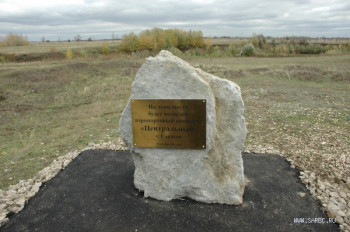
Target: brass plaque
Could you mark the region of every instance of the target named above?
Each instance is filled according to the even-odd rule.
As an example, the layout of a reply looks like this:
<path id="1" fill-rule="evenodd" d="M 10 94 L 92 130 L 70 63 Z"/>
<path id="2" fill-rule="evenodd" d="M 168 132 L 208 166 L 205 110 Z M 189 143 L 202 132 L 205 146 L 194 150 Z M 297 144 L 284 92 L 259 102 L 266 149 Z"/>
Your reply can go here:
<path id="1" fill-rule="evenodd" d="M 135 147 L 160 148 L 193 149 L 206 149 L 206 99 L 200 99 L 192 100 L 184 99 L 169 99 L 165 100 L 161 99 L 132 99 L 131 102 L 132 118 L 133 142 Z"/>

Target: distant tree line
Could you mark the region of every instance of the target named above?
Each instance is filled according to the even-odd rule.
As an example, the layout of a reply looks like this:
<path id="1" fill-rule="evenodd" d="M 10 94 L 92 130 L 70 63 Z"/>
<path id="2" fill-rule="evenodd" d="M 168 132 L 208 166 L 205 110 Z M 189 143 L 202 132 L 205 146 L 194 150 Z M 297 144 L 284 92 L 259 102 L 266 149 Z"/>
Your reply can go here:
<path id="1" fill-rule="evenodd" d="M 350 52 L 350 41 L 346 44 L 329 44 L 326 42 L 320 43 L 314 42 L 311 38 L 303 37 L 295 37 L 291 38 L 287 37 L 283 38 L 275 38 L 267 36 L 267 37 L 261 34 L 254 34 L 249 38 L 238 38 L 235 43 L 229 42 L 225 44 L 222 43 L 214 44 L 206 51 L 208 55 L 221 56 L 235 56 L 239 55 L 246 56 L 290 56 L 301 54 L 320 54 L 328 52 L 339 53 L 346 53 Z M 230 38 L 223 38 L 229 41 Z"/>
<path id="2" fill-rule="evenodd" d="M 128 52 L 132 52 L 140 50 L 145 50 L 158 51 L 163 49 L 176 48 L 182 50 L 193 48 L 200 48 L 205 46 L 203 35 L 202 31 L 193 31 L 191 30 L 187 31 L 179 29 L 165 29 L 155 28 L 151 30 L 146 30 L 137 35 L 134 33 L 130 33 L 123 36 L 121 41 L 120 48 L 123 51 Z"/>
<path id="3" fill-rule="evenodd" d="M 282 54 L 319 54 L 327 52 L 331 48 L 317 44 L 309 43 L 308 38 L 304 37 L 295 38 L 295 39 L 286 38 L 284 41 L 277 43 L 275 38 L 270 39 L 270 43 L 265 36 L 261 34 L 257 35 L 258 34 L 253 34 L 251 38 L 251 42 L 254 47 L 259 49 L 266 54 L 268 53 L 281 55 Z"/>
<path id="4" fill-rule="evenodd" d="M 237 56 L 241 55 L 246 56 L 286 56 L 298 54 L 318 54 L 325 53 L 330 50 L 341 49 L 337 46 L 330 45 L 324 46 L 320 44 L 311 43 L 309 38 L 304 37 L 280 38 L 267 37 L 262 34 L 254 34 L 249 38 L 244 38 L 239 42 L 224 44 L 210 44 L 209 39 L 204 40 L 203 33 L 200 31 L 195 31 L 191 30 L 187 31 L 179 29 L 165 29 L 156 28 L 149 30 L 145 30 L 138 34 L 133 33 L 125 34 L 122 39 L 118 50 L 126 52 L 147 51 L 157 52 L 163 49 L 167 49 L 178 54 L 184 53 L 193 56 Z"/>

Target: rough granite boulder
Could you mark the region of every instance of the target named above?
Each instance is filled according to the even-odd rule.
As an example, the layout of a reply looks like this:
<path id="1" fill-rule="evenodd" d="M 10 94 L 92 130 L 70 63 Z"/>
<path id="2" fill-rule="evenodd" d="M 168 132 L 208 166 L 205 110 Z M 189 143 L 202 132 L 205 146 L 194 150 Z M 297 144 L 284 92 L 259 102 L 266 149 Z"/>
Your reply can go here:
<path id="1" fill-rule="evenodd" d="M 135 187 L 144 192 L 144 196 L 167 201 L 178 198 L 187 197 L 199 201 L 209 203 L 242 204 L 245 185 L 243 163 L 241 152 L 246 136 L 246 129 L 245 120 L 243 115 L 244 107 L 239 86 L 232 82 L 212 75 L 194 67 L 167 51 L 161 51 L 157 56 L 148 58 L 138 72 L 131 88 L 132 93 L 119 121 L 119 132 L 129 147 L 135 164 L 134 183 Z M 189 149 L 139 148 L 133 146 L 133 141 L 130 99 L 207 99 L 206 149 L 199 150 Z"/>

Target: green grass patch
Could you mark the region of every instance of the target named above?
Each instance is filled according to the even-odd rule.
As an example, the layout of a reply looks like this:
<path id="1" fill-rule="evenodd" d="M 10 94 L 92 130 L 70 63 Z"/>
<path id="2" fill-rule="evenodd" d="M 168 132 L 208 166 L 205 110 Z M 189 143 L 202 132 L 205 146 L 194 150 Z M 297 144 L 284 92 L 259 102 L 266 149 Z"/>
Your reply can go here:
<path id="1" fill-rule="evenodd" d="M 0 175 L 0 189 L 23 179 L 30 178 L 33 174 L 47 165 L 58 155 L 62 155 L 70 151 L 83 148 L 89 142 L 95 142 L 112 141 L 118 138 L 117 127 L 120 115 L 130 93 L 130 87 L 136 72 L 143 60 L 131 60 L 118 59 L 109 61 L 88 61 L 40 62 L 20 64 L 7 64 L 0 66 L 0 94 L 3 99 L 0 103 L 0 162 L 1 166 Z"/>
<path id="2" fill-rule="evenodd" d="M 322 162 L 327 162 L 322 157 L 330 154 L 334 157 L 329 162 L 339 167 L 339 157 L 350 152 L 350 126 L 349 122 L 350 108 L 349 104 L 350 100 L 350 84 L 349 80 L 350 74 L 349 60 L 350 56 L 333 56 L 274 58 L 227 58 L 207 59 L 201 58 L 189 60 L 192 64 L 218 76 L 224 77 L 235 82 L 240 85 L 244 102 L 246 107 L 245 111 L 248 133 L 246 145 L 267 145 L 284 152 L 287 157 L 300 157 L 309 163 L 308 170 L 319 170 Z M 341 163 L 343 170 L 349 163 Z M 343 78 L 331 78 L 340 74 Z M 349 167 L 345 173 L 350 174 Z"/>

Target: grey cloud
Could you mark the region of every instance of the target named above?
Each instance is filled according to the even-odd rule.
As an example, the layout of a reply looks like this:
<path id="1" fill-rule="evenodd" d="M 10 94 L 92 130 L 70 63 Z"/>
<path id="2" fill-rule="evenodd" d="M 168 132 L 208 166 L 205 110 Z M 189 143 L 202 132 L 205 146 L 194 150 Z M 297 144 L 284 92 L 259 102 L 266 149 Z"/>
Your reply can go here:
<path id="1" fill-rule="evenodd" d="M 156 1 L 114 1 L 110 0 L 104 1 L 84 0 L 84 4 L 75 6 L 41 8 L 32 10 L 28 9 L 23 13 L 6 12 L 0 9 L 0 34 L 5 34 L 10 31 L 16 32 L 14 28 L 22 29 L 32 39 L 39 39 L 38 34 L 45 35 L 46 31 L 54 34 L 56 29 L 56 37 L 62 34 L 66 36 L 80 33 L 104 35 L 109 38 L 111 32 L 127 33 L 131 30 L 137 32 L 146 28 L 159 27 L 167 28 L 172 27 L 201 30 L 208 35 L 250 36 L 252 32 L 265 33 L 275 36 L 296 35 L 300 34 L 312 36 L 319 36 L 323 33 L 327 36 L 349 36 L 349 32 L 345 31 L 349 27 L 350 3 L 345 3 L 341 0 L 337 0 L 330 4 L 323 1 L 316 2 L 301 0 L 290 0 L 286 1 L 272 0 L 233 1 L 219 0 L 203 3 L 188 0 L 166 1 L 162 0 Z M 315 12 L 311 11 L 321 7 L 329 7 L 329 10 Z"/>

